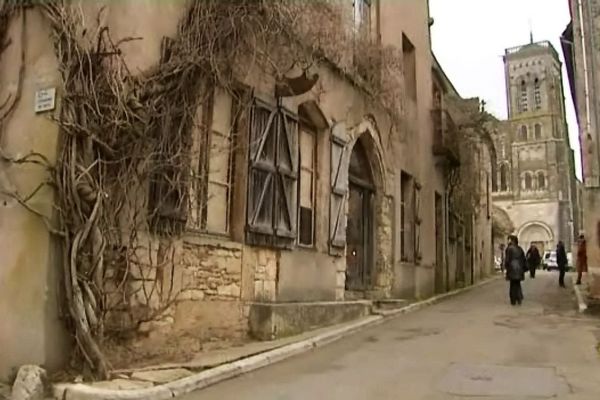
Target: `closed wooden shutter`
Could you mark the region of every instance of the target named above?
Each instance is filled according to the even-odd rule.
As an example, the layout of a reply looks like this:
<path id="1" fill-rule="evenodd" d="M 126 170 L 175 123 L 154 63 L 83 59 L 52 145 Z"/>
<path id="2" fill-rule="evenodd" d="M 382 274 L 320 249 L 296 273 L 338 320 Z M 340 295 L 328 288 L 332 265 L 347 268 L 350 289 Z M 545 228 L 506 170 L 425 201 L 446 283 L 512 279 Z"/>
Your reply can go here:
<path id="1" fill-rule="evenodd" d="M 414 253 L 415 261 L 418 265 L 422 257 L 420 245 L 421 245 L 421 211 L 421 185 L 417 182 L 415 182 L 414 189 Z"/>
<path id="2" fill-rule="evenodd" d="M 297 120 L 294 116 L 282 109 L 278 111 L 277 165 L 277 169 L 278 185 L 275 191 L 275 235 L 282 238 L 295 239 L 297 232 L 297 189 L 298 167 L 298 124 Z"/>
<path id="3" fill-rule="evenodd" d="M 270 235 L 274 234 L 273 227 L 273 201 L 275 181 L 275 156 L 277 136 L 277 110 L 257 101 L 253 108 L 251 117 L 250 138 L 250 159 L 248 205 L 248 231 Z"/>
<path id="4" fill-rule="evenodd" d="M 348 190 L 348 148 L 343 125 L 337 125 L 333 127 L 331 141 L 331 182 L 330 205 L 330 247 L 340 249 L 345 248 L 346 242 L 346 202 Z"/>
<path id="5" fill-rule="evenodd" d="M 249 233 L 248 238 L 249 243 L 263 245 L 282 246 L 286 247 L 293 243 L 297 234 L 297 190 L 298 168 L 298 123 L 296 117 L 281 107 L 273 107 L 256 99 L 251 114 L 249 156 L 250 162 L 248 196 L 247 229 Z"/>

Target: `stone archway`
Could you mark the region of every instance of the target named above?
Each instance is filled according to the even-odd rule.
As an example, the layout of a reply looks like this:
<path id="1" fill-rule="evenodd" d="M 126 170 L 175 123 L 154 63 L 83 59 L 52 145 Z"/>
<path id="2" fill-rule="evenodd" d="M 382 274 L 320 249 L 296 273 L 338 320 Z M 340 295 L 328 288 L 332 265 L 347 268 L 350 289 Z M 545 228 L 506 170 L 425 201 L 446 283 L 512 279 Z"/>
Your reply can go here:
<path id="1" fill-rule="evenodd" d="M 518 236 L 521 247 L 526 248 L 533 244 L 537 246 L 541 253 L 545 250 L 551 249 L 554 244 L 554 234 L 551 228 L 546 224 L 542 222 L 529 222 L 521 227 L 518 232 Z"/>
<path id="2" fill-rule="evenodd" d="M 385 185 L 383 155 L 375 128 L 370 123 L 363 123 L 358 128 L 351 144 L 351 154 L 348 166 L 349 187 L 347 232 L 347 240 L 354 232 L 349 231 L 362 225 L 368 235 L 363 243 L 366 247 L 364 283 L 361 288 L 348 282 L 356 272 L 356 265 L 352 265 L 354 248 L 352 243 L 348 242 L 347 255 L 347 280 L 346 289 L 350 292 L 358 289 L 368 298 L 385 298 L 390 297 L 393 279 L 391 262 L 392 246 L 392 208 L 390 199 L 386 194 Z M 356 216 L 357 207 L 361 207 L 362 215 Z M 356 293 L 348 293 L 350 298 Z"/>

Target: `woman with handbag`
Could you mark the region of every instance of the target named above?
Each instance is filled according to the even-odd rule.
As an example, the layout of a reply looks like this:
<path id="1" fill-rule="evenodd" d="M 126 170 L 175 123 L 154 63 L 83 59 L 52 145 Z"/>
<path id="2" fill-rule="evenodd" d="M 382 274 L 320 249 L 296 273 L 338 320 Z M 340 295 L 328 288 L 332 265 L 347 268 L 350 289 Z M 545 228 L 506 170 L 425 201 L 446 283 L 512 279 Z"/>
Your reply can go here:
<path id="1" fill-rule="evenodd" d="M 506 251 L 505 260 L 506 278 L 510 283 L 509 297 L 512 305 L 522 305 L 523 297 L 521 283 L 525 278 L 526 259 L 524 251 L 518 244 L 518 238 L 512 234 L 509 238 L 509 243 Z"/>

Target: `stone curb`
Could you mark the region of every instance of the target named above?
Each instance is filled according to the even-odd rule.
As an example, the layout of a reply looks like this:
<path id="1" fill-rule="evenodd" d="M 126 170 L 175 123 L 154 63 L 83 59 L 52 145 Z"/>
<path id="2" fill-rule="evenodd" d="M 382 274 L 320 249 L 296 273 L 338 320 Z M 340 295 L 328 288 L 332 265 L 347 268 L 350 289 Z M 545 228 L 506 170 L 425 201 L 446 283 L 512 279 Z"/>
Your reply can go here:
<path id="1" fill-rule="evenodd" d="M 577 299 L 578 305 L 578 312 L 583 313 L 587 310 L 588 306 L 586 302 L 584 294 L 582 293 L 581 286 L 577 285 L 573 282 L 573 288 Z M 573 281 L 573 279 L 571 276 L 571 280 Z"/>
<path id="2" fill-rule="evenodd" d="M 53 390 L 55 399 L 66 400 L 162 400 L 169 399 L 186 394 L 281 361 L 291 357 L 334 342 L 365 328 L 378 325 L 400 315 L 417 311 L 423 308 L 437 303 L 443 300 L 474 289 L 499 279 L 498 275 L 471 286 L 433 297 L 423 301 L 411 304 L 398 310 L 388 310 L 379 315 L 371 316 L 357 322 L 329 331 L 308 339 L 230 363 L 219 366 L 182 379 L 165 384 L 149 388 L 129 390 L 120 390 L 106 389 L 80 384 L 55 384 Z"/>
<path id="3" fill-rule="evenodd" d="M 387 310 L 378 312 L 385 318 L 392 318 L 399 315 L 417 311 L 421 309 L 435 304 L 441 301 L 458 295 L 475 289 L 502 278 L 502 275 L 496 275 L 481 281 L 473 285 L 435 296 L 425 300 L 411 304 L 405 307 L 395 310 Z"/>

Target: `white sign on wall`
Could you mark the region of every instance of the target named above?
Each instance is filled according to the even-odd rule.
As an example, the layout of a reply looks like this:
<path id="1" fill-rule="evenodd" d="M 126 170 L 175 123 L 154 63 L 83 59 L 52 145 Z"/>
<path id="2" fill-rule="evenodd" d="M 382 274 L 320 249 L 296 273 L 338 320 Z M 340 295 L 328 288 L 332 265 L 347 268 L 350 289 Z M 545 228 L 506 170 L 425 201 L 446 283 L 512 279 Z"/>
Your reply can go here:
<path id="1" fill-rule="evenodd" d="M 49 89 L 44 89 L 36 91 L 35 96 L 35 106 L 34 108 L 36 113 L 54 110 L 55 106 L 56 94 L 56 88 L 47 88 Z"/>

